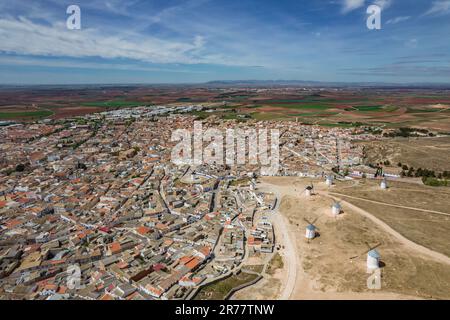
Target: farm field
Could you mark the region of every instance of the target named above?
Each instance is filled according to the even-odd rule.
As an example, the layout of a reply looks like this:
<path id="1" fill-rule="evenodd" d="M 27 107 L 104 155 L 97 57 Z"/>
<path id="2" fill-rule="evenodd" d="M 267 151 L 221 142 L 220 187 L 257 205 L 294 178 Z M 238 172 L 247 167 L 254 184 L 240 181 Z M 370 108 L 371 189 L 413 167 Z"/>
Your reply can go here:
<path id="1" fill-rule="evenodd" d="M 365 125 L 378 126 L 385 128 L 416 127 L 450 133 L 450 95 L 447 90 L 429 89 L 411 89 L 367 88 L 363 89 L 341 88 L 325 88 L 277 87 L 260 90 L 256 88 L 229 88 L 225 87 L 185 85 L 173 86 L 149 86 L 64 86 L 23 89 L 0 89 L 0 113 L 6 120 L 34 120 L 38 116 L 43 118 L 48 117 L 58 119 L 82 115 L 106 110 L 163 104 L 168 106 L 198 104 L 227 111 L 200 114 L 201 118 L 215 115 L 224 120 L 247 120 L 251 119 L 259 121 L 276 120 L 291 120 L 306 124 L 315 124 L 330 127 L 342 127 L 347 128 Z M 31 108 L 50 110 L 54 114 L 39 114 L 25 116 L 21 113 L 27 111 Z"/>
<path id="2" fill-rule="evenodd" d="M 384 128 L 397 128 L 405 126 L 430 129 L 445 132 L 450 131 L 450 102 L 447 95 L 440 93 L 432 94 L 418 98 L 416 93 L 412 92 L 399 93 L 395 91 L 383 91 L 384 97 L 380 97 L 381 92 L 374 89 L 358 93 L 349 91 L 337 92 L 324 91 L 307 95 L 295 94 L 291 92 L 289 97 L 276 99 L 272 98 L 266 99 L 262 96 L 250 97 L 246 100 L 240 100 L 241 107 L 235 108 L 235 112 L 250 115 L 253 120 L 293 120 L 307 124 L 314 124 L 331 127 L 355 127 L 365 125 L 380 126 Z"/>
<path id="3" fill-rule="evenodd" d="M 48 117 L 54 114 L 53 113 L 52 111 L 44 110 L 40 110 L 38 111 L 31 111 L 11 112 L 0 112 L 0 120 L 6 120 L 15 119 L 15 120 L 19 119 L 23 119 L 27 120 L 28 119 L 32 119 L 34 120 Z"/>
<path id="4" fill-rule="evenodd" d="M 84 106 L 93 107 L 118 108 L 127 108 L 141 106 L 145 104 L 144 102 L 129 101 L 117 100 L 116 101 L 112 101 L 94 102 L 89 102 L 81 104 Z"/>

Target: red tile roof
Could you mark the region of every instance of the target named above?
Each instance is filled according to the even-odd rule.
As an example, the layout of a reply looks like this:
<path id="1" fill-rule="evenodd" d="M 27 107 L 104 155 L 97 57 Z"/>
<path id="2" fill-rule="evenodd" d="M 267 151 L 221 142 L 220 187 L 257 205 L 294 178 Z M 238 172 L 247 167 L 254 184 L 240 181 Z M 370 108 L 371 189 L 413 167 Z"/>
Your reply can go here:
<path id="1" fill-rule="evenodd" d="M 195 269 L 196 268 L 200 265 L 200 260 L 197 258 L 193 258 L 193 259 L 189 261 L 189 262 L 184 265 L 191 270 Z"/>
<path id="2" fill-rule="evenodd" d="M 151 230 L 151 229 L 145 226 L 141 226 L 137 228 L 137 232 L 142 235 L 144 235 L 150 232 Z"/>
<path id="3" fill-rule="evenodd" d="M 109 244 L 109 247 L 112 253 L 116 253 L 120 251 L 121 250 L 121 246 L 120 243 L 116 242 Z"/>

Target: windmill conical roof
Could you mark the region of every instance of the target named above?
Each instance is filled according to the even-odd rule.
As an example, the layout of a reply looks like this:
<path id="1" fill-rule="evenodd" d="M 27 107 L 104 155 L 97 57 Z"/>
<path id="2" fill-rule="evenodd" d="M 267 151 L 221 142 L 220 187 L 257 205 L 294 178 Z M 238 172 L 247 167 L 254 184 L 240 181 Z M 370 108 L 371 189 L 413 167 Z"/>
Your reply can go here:
<path id="1" fill-rule="evenodd" d="M 368 254 L 370 257 L 378 259 L 380 258 L 380 255 L 377 250 L 374 249 L 370 251 L 369 250 Z"/>

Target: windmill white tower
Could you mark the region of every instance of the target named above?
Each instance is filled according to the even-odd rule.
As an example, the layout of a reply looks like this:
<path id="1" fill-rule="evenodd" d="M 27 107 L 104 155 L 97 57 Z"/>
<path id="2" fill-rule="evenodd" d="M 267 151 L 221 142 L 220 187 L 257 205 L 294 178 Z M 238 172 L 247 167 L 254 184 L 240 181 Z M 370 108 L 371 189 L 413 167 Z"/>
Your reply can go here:
<path id="1" fill-rule="evenodd" d="M 312 183 L 311 182 L 311 186 L 307 186 L 304 192 L 305 192 L 306 196 L 310 197 L 311 196 L 314 194 L 314 187 Z"/>
<path id="2" fill-rule="evenodd" d="M 367 272 L 370 273 L 380 268 L 379 264 L 380 260 L 381 257 L 379 253 L 376 249 L 371 249 L 367 254 Z"/>
<path id="3" fill-rule="evenodd" d="M 342 206 L 341 206 L 340 202 L 335 202 L 332 206 L 331 208 L 331 212 L 333 216 L 337 216 L 341 214 L 342 210 Z"/>
<path id="4" fill-rule="evenodd" d="M 329 188 L 330 187 L 333 185 L 333 181 L 334 179 L 332 175 L 328 175 L 326 178 L 326 184 Z"/>
<path id="5" fill-rule="evenodd" d="M 382 180 L 380 185 L 381 189 L 386 190 L 388 188 L 387 181 L 388 180 L 384 179 Z"/>
<path id="6" fill-rule="evenodd" d="M 375 245 L 377 246 L 370 246 L 366 241 L 366 244 L 368 248 L 369 249 L 359 255 L 350 258 L 350 260 L 352 260 L 361 256 L 367 253 L 367 263 L 366 261 L 367 267 L 367 273 L 372 273 L 376 270 L 380 268 L 380 259 L 381 257 L 379 253 L 376 249 L 377 248 L 382 245 L 380 244 L 382 243 Z"/>
<path id="7" fill-rule="evenodd" d="M 308 241 L 313 240 L 316 236 L 316 230 L 318 230 L 318 228 L 313 224 L 319 219 L 317 218 L 312 222 L 308 221 L 310 220 L 304 219 L 308 224 L 306 228 L 306 231 L 305 236 Z"/>

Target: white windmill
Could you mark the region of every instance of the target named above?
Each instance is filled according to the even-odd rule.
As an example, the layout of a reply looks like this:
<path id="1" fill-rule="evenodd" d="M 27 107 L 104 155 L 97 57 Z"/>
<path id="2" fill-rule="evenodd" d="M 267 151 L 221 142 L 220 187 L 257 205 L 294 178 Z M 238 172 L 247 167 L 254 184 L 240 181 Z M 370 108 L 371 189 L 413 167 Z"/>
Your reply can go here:
<path id="1" fill-rule="evenodd" d="M 304 191 L 306 195 L 306 196 L 310 197 L 310 196 L 314 195 L 314 187 L 312 182 L 311 185 L 306 187 Z"/>
<path id="2" fill-rule="evenodd" d="M 332 215 L 336 217 L 337 216 L 341 214 L 342 212 L 342 207 L 340 203 L 341 202 L 336 202 L 332 205 L 331 210 Z"/>
<path id="3" fill-rule="evenodd" d="M 380 186 L 382 190 L 386 190 L 388 187 L 387 182 L 388 181 L 384 178 L 381 182 Z"/>
<path id="4" fill-rule="evenodd" d="M 308 219 L 304 218 L 304 219 L 308 224 L 306 228 L 306 232 L 305 236 L 308 241 L 313 240 L 316 236 L 316 230 L 318 230 L 318 228 L 313 224 L 319 219 L 317 218 L 312 222 L 311 223 Z"/>
<path id="5" fill-rule="evenodd" d="M 356 256 L 350 258 L 350 260 L 356 259 L 357 258 L 365 254 L 367 254 L 367 271 L 368 273 L 372 273 L 376 270 L 380 268 L 380 259 L 381 257 L 379 253 L 376 249 L 377 248 L 382 245 L 380 243 L 372 247 L 366 242 L 368 249 L 362 253 Z"/>
<path id="6" fill-rule="evenodd" d="M 333 184 L 334 177 L 332 175 L 328 175 L 326 178 L 326 185 L 329 187 L 331 187 Z"/>

